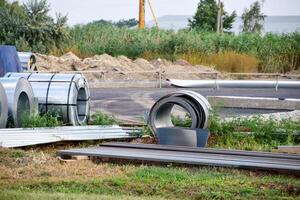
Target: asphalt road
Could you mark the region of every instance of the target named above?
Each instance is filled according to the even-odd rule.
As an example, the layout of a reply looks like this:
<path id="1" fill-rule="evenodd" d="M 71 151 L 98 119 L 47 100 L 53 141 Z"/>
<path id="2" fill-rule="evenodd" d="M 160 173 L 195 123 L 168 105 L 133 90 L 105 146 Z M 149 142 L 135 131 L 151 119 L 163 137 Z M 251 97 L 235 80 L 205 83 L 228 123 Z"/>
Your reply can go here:
<path id="1" fill-rule="evenodd" d="M 178 90 L 182 90 L 182 88 L 161 88 L 163 89 L 155 88 L 122 88 L 116 89 L 104 88 L 106 89 L 100 88 L 102 89 L 91 89 L 92 111 L 103 110 L 108 113 L 115 115 L 120 118 L 125 119 L 141 119 L 149 110 L 155 101 L 161 97 L 167 94 Z M 197 88 L 193 89 L 189 89 L 198 92 L 204 96 L 238 96 L 261 97 L 284 98 L 295 98 L 300 99 L 300 89 L 279 89 L 277 92 L 273 89 L 218 89 L 220 90 L 212 89 L 202 89 Z M 278 110 L 244 109 L 223 109 L 219 112 L 224 116 L 231 116 L 239 114 L 246 115 L 257 113 L 256 114 L 279 112 Z"/>

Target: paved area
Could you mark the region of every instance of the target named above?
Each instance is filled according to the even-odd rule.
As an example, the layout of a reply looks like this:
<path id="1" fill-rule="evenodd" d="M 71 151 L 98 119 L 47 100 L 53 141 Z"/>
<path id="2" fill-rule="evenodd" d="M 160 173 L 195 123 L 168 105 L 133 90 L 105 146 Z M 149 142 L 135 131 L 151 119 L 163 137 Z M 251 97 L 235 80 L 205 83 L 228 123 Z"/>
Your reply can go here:
<path id="1" fill-rule="evenodd" d="M 99 110 L 103 110 L 108 113 L 113 114 L 120 118 L 127 119 L 141 119 L 149 110 L 155 101 L 166 94 L 179 90 L 182 90 L 182 88 L 161 88 L 163 89 L 155 88 L 114 88 L 112 89 L 108 88 L 103 89 L 91 89 L 92 111 Z M 200 89 L 196 88 L 191 90 L 198 92 L 205 96 L 240 96 L 261 97 L 284 98 L 295 98 L 300 99 L 300 89 L 281 89 L 277 91 L 273 89 L 218 89 L 220 90 L 212 89 Z M 256 113 L 259 114 L 278 112 L 278 110 L 246 109 L 223 109 L 219 112 L 224 116 L 233 116 L 238 114 L 247 115 Z"/>

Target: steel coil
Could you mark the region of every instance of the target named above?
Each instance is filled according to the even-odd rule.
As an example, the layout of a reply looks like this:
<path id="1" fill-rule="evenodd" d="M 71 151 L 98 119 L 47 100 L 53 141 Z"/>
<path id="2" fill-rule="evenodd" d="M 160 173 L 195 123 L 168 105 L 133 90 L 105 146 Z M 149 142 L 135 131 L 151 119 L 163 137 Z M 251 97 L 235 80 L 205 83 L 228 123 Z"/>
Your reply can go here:
<path id="1" fill-rule="evenodd" d="M 7 123 L 8 114 L 8 110 L 7 99 L 5 91 L 1 83 L 0 84 L 0 128 L 5 128 Z"/>
<path id="2" fill-rule="evenodd" d="M 208 119 L 209 115 L 210 105 L 206 98 L 196 92 L 183 90 L 178 92 L 172 93 L 164 96 L 156 102 L 153 106 L 150 111 L 148 123 L 152 131 L 155 133 L 157 132 L 157 128 L 174 127 L 171 117 L 172 108 L 176 105 L 181 107 L 188 112 L 190 116 L 192 121 L 191 128 L 199 128 L 203 129 L 207 128 L 208 124 Z"/>
<path id="3" fill-rule="evenodd" d="M 8 116 L 8 122 L 9 124 L 14 126 L 15 127 L 20 127 L 22 124 L 22 117 L 28 116 L 29 117 L 33 115 L 34 113 L 34 97 L 32 88 L 30 84 L 26 79 L 22 78 L 11 79 L 7 78 L 2 78 L 1 77 L 0 82 L 3 86 L 7 98 Z"/>
<path id="4" fill-rule="evenodd" d="M 46 73 L 9 73 L 5 76 L 11 79 L 22 77 L 26 78 L 31 84 L 34 92 L 34 96 L 38 98 L 39 108 L 40 113 L 46 113 L 48 112 L 55 113 L 61 118 L 64 123 L 72 125 L 82 125 L 87 123 L 89 119 L 90 109 L 90 96 L 88 84 L 84 76 L 80 74 L 68 74 Z"/>
<path id="5" fill-rule="evenodd" d="M 24 70 L 31 70 L 31 66 L 35 64 L 36 62 L 36 58 L 34 54 L 30 52 L 18 52 L 18 56 L 23 69 Z"/>

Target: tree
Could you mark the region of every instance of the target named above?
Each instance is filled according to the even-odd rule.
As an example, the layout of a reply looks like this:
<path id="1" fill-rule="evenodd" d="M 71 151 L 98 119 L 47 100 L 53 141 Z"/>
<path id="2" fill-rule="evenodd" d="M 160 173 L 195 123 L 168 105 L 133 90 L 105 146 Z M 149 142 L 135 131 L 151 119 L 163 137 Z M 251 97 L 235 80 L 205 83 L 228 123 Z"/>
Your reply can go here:
<path id="1" fill-rule="evenodd" d="M 19 50 L 36 51 L 43 53 L 48 53 L 52 48 L 57 48 L 61 49 L 61 45 L 69 36 L 67 25 L 67 17 L 60 14 L 58 14 L 55 20 L 47 14 L 49 13 L 50 7 L 46 0 L 29 0 L 26 4 L 20 5 L 16 2 L 10 3 L 4 0 L 0 0 L 0 43 L 3 44 L 16 45 Z"/>
<path id="2" fill-rule="evenodd" d="M 197 10 L 195 14 L 192 19 L 189 20 L 189 27 L 193 29 L 197 29 L 207 31 L 216 31 L 217 29 L 217 20 L 218 6 L 216 0 L 200 0 L 199 4 L 198 5 Z M 224 4 L 222 3 L 221 5 L 223 28 L 224 29 L 228 31 L 232 28 L 232 25 L 236 17 L 237 16 L 235 11 L 234 11 L 229 15 L 224 9 Z"/>
<path id="3" fill-rule="evenodd" d="M 249 9 L 246 8 L 243 13 L 242 16 L 243 25 L 242 26 L 242 31 L 245 32 L 256 32 L 260 33 L 263 29 L 263 24 L 266 17 L 267 16 L 262 13 L 262 7 L 263 1 L 256 1 L 251 5 Z"/>
<path id="4" fill-rule="evenodd" d="M 113 23 L 118 27 L 133 27 L 138 25 L 138 20 L 137 20 L 134 18 L 126 20 L 123 19 L 118 21 L 119 22 Z"/>

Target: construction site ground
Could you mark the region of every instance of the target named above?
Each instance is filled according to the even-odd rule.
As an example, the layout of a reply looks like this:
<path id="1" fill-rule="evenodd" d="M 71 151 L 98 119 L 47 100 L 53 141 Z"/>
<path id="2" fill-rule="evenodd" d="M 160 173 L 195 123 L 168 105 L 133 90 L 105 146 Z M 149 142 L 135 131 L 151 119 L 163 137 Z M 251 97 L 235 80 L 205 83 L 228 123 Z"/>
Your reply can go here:
<path id="1" fill-rule="evenodd" d="M 0 199 L 21 199 L 25 200 L 30 199 L 280 199 L 284 198 L 289 199 L 297 199 L 300 194 L 300 181 L 299 177 L 292 175 L 258 171 L 240 170 L 215 167 L 196 167 L 165 165 L 156 165 L 121 163 L 114 164 L 99 160 L 81 160 L 65 162 L 55 157 L 56 150 L 62 149 L 77 148 L 100 144 L 97 142 L 86 143 L 46 145 L 32 148 L 20 149 L 0 149 Z M 138 142 L 143 142 L 140 138 Z"/>
<path id="2" fill-rule="evenodd" d="M 152 106 L 158 99 L 167 94 L 175 91 L 182 90 L 181 88 L 118 88 L 111 89 L 109 88 L 100 88 L 96 89 L 91 89 L 91 106 L 93 112 L 99 110 L 104 111 L 121 119 L 133 120 L 138 121 L 142 121 L 142 118 L 147 115 L 147 113 Z M 287 98 L 300 98 L 300 90 L 296 89 L 281 89 L 277 91 L 273 89 L 218 89 L 220 90 L 212 89 L 201 89 L 193 88 L 192 90 L 200 93 L 205 96 L 239 96 L 258 97 Z M 224 108 L 220 110 L 220 114 L 225 117 L 230 117 L 240 115 L 267 114 L 272 113 L 287 112 L 286 110 L 254 109 L 240 109 L 230 108 L 226 109 Z M 300 118 L 300 116 L 289 116 L 292 117 L 296 117 Z"/>

